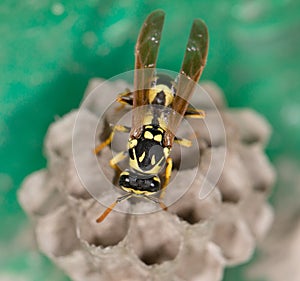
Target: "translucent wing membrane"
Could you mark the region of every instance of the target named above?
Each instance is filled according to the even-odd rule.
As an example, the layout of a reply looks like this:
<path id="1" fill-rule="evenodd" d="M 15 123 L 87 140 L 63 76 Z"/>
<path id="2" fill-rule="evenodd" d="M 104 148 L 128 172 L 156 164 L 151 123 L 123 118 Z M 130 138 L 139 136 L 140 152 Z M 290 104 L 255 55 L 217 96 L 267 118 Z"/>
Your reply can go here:
<path id="1" fill-rule="evenodd" d="M 145 21 L 140 31 L 137 41 L 135 49 L 135 72 L 134 76 L 133 113 L 133 122 L 132 127 L 131 136 L 136 138 L 139 136 L 140 130 L 143 120 L 142 121 L 143 112 L 138 112 L 144 108 L 138 109 L 138 107 L 143 106 L 148 104 L 147 96 L 146 91 L 151 87 L 151 83 L 153 79 L 161 36 L 164 20 L 165 15 L 163 11 L 157 10 L 150 14 Z"/>
<path id="2" fill-rule="evenodd" d="M 206 24 L 202 21 L 196 18 L 193 23 L 186 49 L 181 69 L 180 74 L 177 78 L 176 85 L 176 95 L 172 104 L 172 109 L 175 111 L 171 115 L 169 121 L 169 131 L 165 139 L 165 146 L 172 146 L 173 141 L 175 133 L 184 115 L 189 104 L 189 101 L 193 93 L 193 91 L 201 75 L 206 63 L 207 54 L 208 50 L 208 32 Z"/>
<path id="3" fill-rule="evenodd" d="M 204 67 L 205 67 L 208 49 L 208 32 L 206 24 L 200 19 L 196 19 L 193 23 L 192 27 L 188 41 L 184 58 L 180 73 L 186 76 L 196 82 L 198 82 L 199 79 Z"/>

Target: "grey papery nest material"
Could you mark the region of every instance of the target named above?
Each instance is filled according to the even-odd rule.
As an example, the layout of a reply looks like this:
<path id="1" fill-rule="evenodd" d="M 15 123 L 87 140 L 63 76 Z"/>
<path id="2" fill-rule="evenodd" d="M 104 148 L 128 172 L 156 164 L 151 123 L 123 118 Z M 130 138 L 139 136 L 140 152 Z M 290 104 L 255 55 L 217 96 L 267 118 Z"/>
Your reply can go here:
<path id="1" fill-rule="evenodd" d="M 108 82 L 97 88 L 103 80 L 95 79 L 90 82 L 87 93 L 93 91 L 93 97 L 80 108 L 80 124 L 76 124 L 76 130 L 73 131 L 75 122 L 78 118 L 78 111 L 74 110 L 51 125 L 46 137 L 45 146 L 48 163 L 47 169 L 36 172 L 26 178 L 19 193 L 20 203 L 29 216 L 34 218 L 37 242 L 40 250 L 48 256 L 74 280 L 87 281 L 98 280 L 170 280 L 174 281 L 193 280 L 213 281 L 222 279 L 224 266 L 237 265 L 246 261 L 250 258 L 258 240 L 264 237 L 273 219 L 272 209 L 266 201 L 275 177 L 274 171 L 264 153 L 264 147 L 270 134 L 270 127 L 262 117 L 250 109 L 233 110 L 226 108 L 222 91 L 212 82 L 201 83 L 217 107 L 212 106 L 198 95 L 194 95 L 193 104 L 206 111 L 206 120 L 194 120 L 190 122 L 195 134 L 192 140 L 196 147 L 181 149 L 183 168 L 173 173 L 175 177 L 167 188 L 166 201 L 172 202 L 167 212 L 163 211 L 152 212 L 153 203 L 142 199 L 123 202 L 100 225 L 94 221 L 107 208 L 93 198 L 83 185 L 101 201 L 108 204 L 114 201 L 118 195 L 117 189 L 106 184 L 114 179 L 114 171 L 109 167 L 108 162 L 112 155 L 110 147 L 106 147 L 97 159 L 92 152 L 93 146 L 99 141 L 98 135 L 109 130 L 108 124 L 117 120 L 122 112 L 109 109 L 105 115 L 105 122 L 99 121 L 99 117 L 105 110 L 105 99 L 112 99 L 111 93 L 120 93 L 128 86 L 124 81 Z M 215 187 L 203 200 L 199 194 L 211 183 L 216 183 Z M 76 138 L 76 160 L 85 164 L 79 169 L 75 166 L 72 139 Z M 174 145 L 174 155 L 175 169 L 180 166 L 179 148 Z M 115 143 L 116 150 L 120 150 L 127 138 L 118 133 L 123 142 Z M 86 143 L 85 135 L 93 134 L 95 138 L 91 143 Z M 119 210 L 132 210 L 142 214 L 131 214 Z M 186 186 L 187 179 L 192 179 L 190 186 Z M 185 137 L 185 127 L 181 131 Z M 103 172 L 101 181 L 100 168 Z M 96 158 L 98 165 L 93 164 Z M 214 140 L 210 141 L 213 133 Z"/>

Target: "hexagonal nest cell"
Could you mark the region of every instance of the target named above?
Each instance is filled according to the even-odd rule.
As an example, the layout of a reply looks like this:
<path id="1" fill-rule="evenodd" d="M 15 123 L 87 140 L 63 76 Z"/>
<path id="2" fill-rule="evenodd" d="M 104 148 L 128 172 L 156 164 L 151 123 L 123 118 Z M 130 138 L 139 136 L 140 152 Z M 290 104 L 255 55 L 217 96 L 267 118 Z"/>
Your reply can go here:
<path id="1" fill-rule="evenodd" d="M 206 99 L 196 94 L 193 98 L 193 105 L 206 111 L 206 118 L 202 120 L 192 120 L 178 131 L 179 136 L 184 136 L 191 139 L 193 143 L 192 148 L 179 148 L 175 143 L 172 156 L 174 160 L 174 171 L 164 199 L 168 207 L 168 211 L 163 211 L 151 202 L 137 198 L 123 202 L 100 224 L 96 224 L 96 219 L 120 194 L 116 181 L 115 171 L 108 165 L 110 158 L 126 146 L 127 136 L 118 132 L 111 147 L 107 147 L 97 156 L 93 154 L 94 147 L 109 134 L 112 124 L 118 123 L 129 110 L 123 109 L 114 110 L 117 106 L 113 101 L 117 94 L 131 86 L 123 81 L 110 82 L 99 79 L 92 79 L 87 89 L 85 101 L 80 108 L 59 119 L 50 126 L 45 141 L 45 147 L 48 164 L 46 169 L 34 173 L 26 178 L 19 192 L 19 201 L 29 216 L 34 218 L 36 236 L 39 248 L 70 276 L 72 280 L 104 281 L 125 280 L 198 280 L 213 281 L 222 280 L 223 270 L 226 265 L 237 265 L 246 261 L 251 257 L 257 241 L 265 235 L 272 221 L 272 210 L 267 202 L 267 198 L 275 178 L 274 171 L 264 153 L 264 147 L 270 134 L 270 127 L 263 117 L 248 109 L 239 109 L 231 110 L 226 107 L 222 91 L 212 82 L 201 83 L 207 94 Z M 120 168 L 127 164 L 126 160 L 120 163 Z M 189 135 L 188 127 L 192 129 L 193 135 Z"/>

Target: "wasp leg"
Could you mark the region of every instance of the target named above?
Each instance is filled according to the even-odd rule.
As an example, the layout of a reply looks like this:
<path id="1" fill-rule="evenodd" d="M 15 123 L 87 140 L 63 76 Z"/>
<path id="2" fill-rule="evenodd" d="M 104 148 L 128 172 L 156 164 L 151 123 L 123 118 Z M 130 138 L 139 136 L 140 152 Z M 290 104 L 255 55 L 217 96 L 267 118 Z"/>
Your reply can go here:
<path id="1" fill-rule="evenodd" d="M 125 89 L 125 92 L 119 94 L 116 100 L 116 101 L 120 103 L 120 106 L 115 109 L 118 111 L 124 108 L 126 104 L 132 106 L 133 104 L 133 93 L 129 90 L 131 89 Z"/>
<path id="2" fill-rule="evenodd" d="M 167 210 L 167 207 L 165 205 L 162 201 L 163 197 L 164 198 L 167 186 L 168 186 L 172 172 L 173 162 L 171 157 L 168 157 L 166 161 L 165 178 L 159 198 L 160 200 L 160 204 L 162 208 L 162 209 Z"/>
<path id="3" fill-rule="evenodd" d="M 205 118 L 205 111 L 203 110 L 197 109 L 190 105 L 189 105 L 186 111 L 184 116 L 190 118 L 196 118 L 201 119 Z"/>
<path id="4" fill-rule="evenodd" d="M 128 152 L 126 151 L 122 151 L 117 154 L 111 159 L 109 163 L 112 168 L 118 171 L 120 170 L 118 166 L 117 167 L 117 163 L 121 162 L 123 160 L 128 156 Z"/>
<path id="5" fill-rule="evenodd" d="M 120 125 L 115 125 L 112 131 L 107 139 L 101 143 L 94 149 L 94 153 L 97 154 L 105 147 L 111 143 L 113 139 L 114 135 L 116 131 L 120 132 L 124 132 L 129 133 L 131 129 L 128 127 Z"/>
<path id="6" fill-rule="evenodd" d="M 192 146 L 192 142 L 189 140 L 184 138 L 180 138 L 175 136 L 174 141 L 176 143 L 182 146 L 186 147 L 190 147 Z"/>
<path id="7" fill-rule="evenodd" d="M 169 183 L 170 178 L 171 176 L 173 164 L 172 159 L 171 157 L 168 157 L 166 161 L 165 178 L 165 179 L 162 189 L 164 190 L 167 186 Z"/>

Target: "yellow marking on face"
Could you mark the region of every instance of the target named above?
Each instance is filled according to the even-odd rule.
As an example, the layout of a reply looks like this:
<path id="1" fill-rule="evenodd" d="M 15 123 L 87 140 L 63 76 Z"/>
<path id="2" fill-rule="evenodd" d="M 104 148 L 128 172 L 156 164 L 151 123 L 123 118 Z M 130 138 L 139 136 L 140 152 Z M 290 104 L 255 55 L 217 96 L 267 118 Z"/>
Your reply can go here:
<path id="1" fill-rule="evenodd" d="M 160 183 L 160 181 L 159 177 L 156 177 L 156 175 L 153 179 L 158 182 Z"/>
<path id="2" fill-rule="evenodd" d="M 164 153 L 165 158 L 167 159 L 168 158 L 170 153 L 170 149 L 168 147 L 164 147 L 163 151 Z"/>
<path id="3" fill-rule="evenodd" d="M 160 142 L 162 141 L 162 135 L 160 134 L 156 135 L 155 134 L 154 139 L 155 141 Z"/>
<path id="4" fill-rule="evenodd" d="M 128 143 L 128 147 L 131 148 L 135 147 L 136 146 L 138 142 L 137 139 L 130 139 Z"/>
<path id="5" fill-rule="evenodd" d="M 145 150 L 139 158 L 139 162 L 142 162 L 144 160 L 145 156 Z"/>
<path id="6" fill-rule="evenodd" d="M 146 139 L 153 139 L 153 134 L 151 132 L 147 131 L 145 131 L 144 136 Z"/>
<path id="7" fill-rule="evenodd" d="M 133 193 L 137 195 L 150 195 L 156 192 L 143 191 L 139 190 L 137 190 L 130 188 L 121 187 L 123 190 L 129 193 Z"/>
<path id="8" fill-rule="evenodd" d="M 156 162 L 154 161 L 156 161 L 155 156 L 154 154 L 151 159 L 151 164 L 154 165 L 155 165 Z"/>

